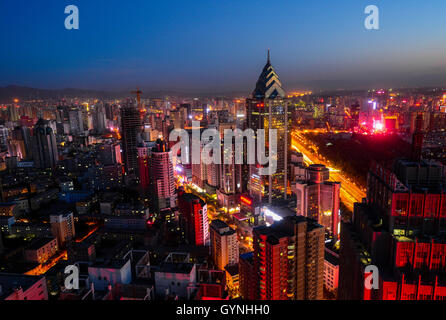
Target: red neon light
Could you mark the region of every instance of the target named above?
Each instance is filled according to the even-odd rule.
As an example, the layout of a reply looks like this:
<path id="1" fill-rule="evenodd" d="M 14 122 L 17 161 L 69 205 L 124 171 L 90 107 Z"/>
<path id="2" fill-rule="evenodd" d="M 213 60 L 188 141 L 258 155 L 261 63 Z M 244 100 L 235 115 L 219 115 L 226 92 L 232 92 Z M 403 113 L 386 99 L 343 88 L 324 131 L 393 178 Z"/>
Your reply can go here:
<path id="1" fill-rule="evenodd" d="M 240 197 L 242 198 L 240 198 L 242 202 L 248 205 L 251 205 L 252 204 L 252 200 L 247 198 L 243 196 Z"/>

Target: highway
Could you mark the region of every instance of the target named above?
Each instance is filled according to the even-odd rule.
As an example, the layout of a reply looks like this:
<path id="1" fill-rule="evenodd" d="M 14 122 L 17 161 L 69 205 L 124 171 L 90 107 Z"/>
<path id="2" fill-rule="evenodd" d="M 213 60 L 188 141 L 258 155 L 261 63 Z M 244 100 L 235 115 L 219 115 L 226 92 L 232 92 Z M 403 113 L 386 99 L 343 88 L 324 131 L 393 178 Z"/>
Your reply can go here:
<path id="1" fill-rule="evenodd" d="M 324 164 L 330 171 L 330 181 L 341 182 L 341 186 L 340 197 L 343 204 L 351 211 L 353 211 L 354 202 L 361 202 L 362 198 L 366 197 L 365 187 L 357 185 L 353 179 L 347 176 L 339 170 L 331 166 L 329 161 L 322 155 L 318 153 L 317 147 L 305 138 L 300 131 L 294 131 L 292 134 L 292 148 L 297 151 L 303 154 L 304 158 L 304 162 L 308 165 L 313 164 Z M 310 130 L 306 130 L 303 132 L 311 132 Z M 321 131 L 315 130 L 316 133 Z"/>

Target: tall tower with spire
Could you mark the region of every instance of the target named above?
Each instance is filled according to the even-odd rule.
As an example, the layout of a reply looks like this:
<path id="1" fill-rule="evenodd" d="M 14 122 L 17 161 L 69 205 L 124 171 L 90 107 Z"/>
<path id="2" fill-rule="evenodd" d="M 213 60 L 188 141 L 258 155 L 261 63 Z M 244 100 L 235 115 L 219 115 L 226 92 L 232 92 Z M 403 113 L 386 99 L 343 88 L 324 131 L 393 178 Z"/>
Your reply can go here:
<path id="1" fill-rule="evenodd" d="M 276 172 L 268 176 L 259 176 L 259 169 L 263 166 L 258 163 L 254 165 L 250 165 L 248 185 L 251 195 L 259 201 L 271 203 L 276 199 L 286 199 L 288 191 L 288 174 L 287 170 L 290 145 L 290 137 L 288 132 L 290 115 L 288 109 L 285 92 L 277 74 L 272 66 L 271 61 L 270 50 L 268 50 L 267 57 L 267 61 L 257 81 L 255 88 L 250 97 L 246 100 L 247 112 L 247 128 L 252 129 L 256 132 L 260 129 L 264 129 L 266 137 L 266 153 L 268 156 L 269 136 L 269 129 L 277 130 L 277 168 Z"/>

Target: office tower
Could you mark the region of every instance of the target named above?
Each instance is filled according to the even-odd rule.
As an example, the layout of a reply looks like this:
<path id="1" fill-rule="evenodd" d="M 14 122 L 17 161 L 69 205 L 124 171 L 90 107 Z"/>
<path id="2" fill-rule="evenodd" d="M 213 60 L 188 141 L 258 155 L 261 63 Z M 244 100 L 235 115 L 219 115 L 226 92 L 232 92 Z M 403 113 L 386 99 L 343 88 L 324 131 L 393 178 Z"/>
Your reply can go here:
<path id="1" fill-rule="evenodd" d="M 137 137 L 141 127 L 141 122 L 138 111 L 135 105 L 131 103 L 129 103 L 121 107 L 121 128 L 123 161 L 126 174 L 131 177 L 135 177 L 137 173 L 138 164 L 137 151 L 138 137 Z"/>
<path id="2" fill-rule="evenodd" d="M 33 129 L 32 143 L 33 153 L 33 158 L 36 167 L 42 169 L 47 168 L 51 168 L 55 167 L 58 161 L 58 153 L 56 139 L 53 129 L 49 126 L 48 121 L 42 120 L 44 119 L 39 119 Z"/>
<path id="3" fill-rule="evenodd" d="M 0 126 L 0 151 L 7 151 L 8 149 L 9 131 L 9 129 L 3 126 Z"/>
<path id="4" fill-rule="evenodd" d="M 83 133 L 84 131 L 84 121 L 83 117 L 82 112 L 81 110 L 71 110 L 69 111 L 69 115 L 70 133 L 73 135 L 78 135 Z"/>
<path id="5" fill-rule="evenodd" d="M 13 155 L 17 156 L 21 159 L 26 159 L 31 158 L 31 132 L 29 128 L 25 126 L 20 127 L 16 127 L 12 132 L 11 136 L 12 138 L 11 145 L 14 150 Z"/>
<path id="6" fill-rule="evenodd" d="M 186 237 L 190 244 L 200 246 L 209 245 L 210 240 L 209 231 L 209 223 L 207 213 L 207 206 L 205 202 L 195 195 L 180 191 L 178 199 L 178 207 L 181 215 Z"/>
<path id="7" fill-rule="evenodd" d="M 312 220 L 302 216 L 288 216 L 269 227 L 265 226 L 254 228 L 253 235 L 254 257 L 254 267 L 258 289 L 258 299 L 263 300 L 320 300 L 323 296 L 323 291 L 325 236 L 323 227 Z"/>
<path id="8" fill-rule="evenodd" d="M 232 154 L 235 155 L 235 144 L 232 144 L 232 150 L 225 150 L 223 142 L 222 144 L 222 160 L 219 166 L 219 175 L 220 179 L 219 184 L 219 188 L 217 191 L 217 198 L 220 205 L 226 208 L 236 208 L 239 203 L 239 199 L 243 189 L 242 186 L 242 164 L 236 164 L 235 156 L 233 156 L 229 163 L 225 163 L 225 158 L 227 154 L 232 152 Z"/>
<path id="9" fill-rule="evenodd" d="M 51 215 L 50 220 L 53 236 L 57 239 L 59 246 L 63 245 L 67 242 L 73 239 L 75 235 L 75 230 L 73 213 L 69 211 L 65 212 L 65 213 L 57 215 Z"/>
<path id="10" fill-rule="evenodd" d="M 199 187 L 199 188 L 204 189 L 206 180 L 207 180 L 207 173 L 206 168 L 207 170 L 207 165 L 201 161 L 201 156 L 200 158 L 200 163 L 198 164 L 191 163 L 192 172 L 192 182 Z M 201 142 L 200 145 L 200 155 L 201 155 L 203 147 L 204 147 L 205 143 Z"/>
<path id="11" fill-rule="evenodd" d="M 103 104 L 99 104 L 95 106 L 93 114 L 93 126 L 94 130 L 97 134 L 101 134 L 105 132 L 106 128 L 106 124 L 105 109 Z"/>
<path id="12" fill-rule="evenodd" d="M 249 252 L 244 254 L 240 255 L 239 260 L 239 281 L 240 295 L 242 299 L 247 300 L 258 300 L 258 289 L 259 285 L 256 283 L 257 279 L 256 273 L 254 267 L 254 252 Z"/>
<path id="13" fill-rule="evenodd" d="M 148 160 L 149 176 L 151 190 L 151 194 L 153 198 L 155 207 L 159 210 L 167 208 L 172 208 L 176 207 L 177 197 L 175 186 L 175 180 L 172 159 L 172 152 L 168 147 L 167 143 L 159 139 L 154 147 L 150 151 Z"/>
<path id="14" fill-rule="evenodd" d="M 148 142 L 144 141 L 143 143 L 139 145 L 137 149 L 138 155 L 139 180 L 139 183 L 143 191 L 150 191 L 150 164 L 149 159 L 152 148 L 156 146 L 157 142 L 152 141 Z"/>
<path id="15" fill-rule="evenodd" d="M 207 186 L 208 186 L 214 190 L 218 188 L 220 185 L 220 166 L 222 165 L 213 162 L 211 163 L 206 165 L 206 176 Z"/>
<path id="16" fill-rule="evenodd" d="M 424 137 L 423 128 L 423 116 L 422 114 L 418 114 L 415 121 L 415 131 L 413 135 L 412 142 L 412 149 L 411 156 L 413 161 L 420 161 L 422 156 L 423 141 Z"/>
<path id="17" fill-rule="evenodd" d="M 416 153 L 412 160 L 398 159 L 391 170 L 376 163 L 372 165 L 368 175 L 367 196 L 366 203 L 356 203 L 352 223 L 342 224 L 341 233 L 339 292 L 339 299 L 416 300 L 446 300 L 446 282 L 444 278 L 444 272 L 446 265 L 446 197 L 444 179 L 444 166 L 436 162 L 424 160 L 414 161 L 420 154 Z M 368 275 L 366 268 L 371 264 L 379 269 L 379 289 L 369 289 L 364 285 Z M 413 148 L 421 148 L 415 136 Z"/>
<path id="18" fill-rule="evenodd" d="M 139 155 L 138 157 L 139 177 L 139 183 L 143 190 L 148 190 L 150 185 L 150 176 L 149 157 L 146 155 Z M 139 147 L 138 150 L 140 149 Z"/>
<path id="19" fill-rule="evenodd" d="M 329 182 L 329 169 L 322 165 L 310 165 L 306 170 L 306 180 L 300 181 L 298 179 L 293 187 L 296 199 L 297 214 L 312 218 L 325 227 L 329 234 L 338 239 L 339 234 L 340 212 L 339 214 L 340 204 L 340 182 Z"/>
<path id="20" fill-rule="evenodd" d="M 265 146 L 269 146 L 269 130 L 277 130 L 277 169 L 272 175 L 259 175 L 259 168 L 263 167 L 267 168 L 268 165 L 263 166 L 259 163 L 250 166 L 249 171 L 249 188 L 252 196 L 259 200 L 264 200 L 271 204 L 274 199 L 286 199 L 288 192 L 288 179 L 287 172 L 290 143 L 290 139 L 288 127 L 291 116 L 288 110 L 288 104 L 285 99 L 286 97 L 279 78 L 271 64 L 269 50 L 267 62 L 257 82 L 255 89 L 250 98 L 246 99 L 247 117 L 247 129 L 252 129 L 256 135 L 258 129 L 265 129 Z M 264 153 L 268 155 L 268 149 Z"/>
<path id="21" fill-rule="evenodd" d="M 211 256 L 216 268 L 223 271 L 226 266 L 230 266 L 237 265 L 239 261 L 239 248 L 236 231 L 228 226 L 226 223 L 220 220 L 215 220 L 211 222 L 210 229 L 210 234 Z"/>

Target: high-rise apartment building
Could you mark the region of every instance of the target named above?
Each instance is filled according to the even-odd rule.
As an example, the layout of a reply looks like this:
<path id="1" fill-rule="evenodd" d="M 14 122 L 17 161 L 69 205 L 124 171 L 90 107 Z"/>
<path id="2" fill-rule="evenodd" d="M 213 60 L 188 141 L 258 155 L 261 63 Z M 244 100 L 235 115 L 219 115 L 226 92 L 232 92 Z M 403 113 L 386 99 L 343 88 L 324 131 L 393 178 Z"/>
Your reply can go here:
<path id="1" fill-rule="evenodd" d="M 240 255 L 239 262 L 239 280 L 240 296 L 245 300 L 258 300 L 258 292 L 259 286 L 257 282 L 256 284 L 257 278 L 256 273 L 254 267 L 254 252 L 249 252 Z"/>
<path id="2" fill-rule="evenodd" d="M 209 220 L 207 214 L 207 206 L 205 202 L 195 195 L 180 191 L 178 199 L 178 205 L 179 211 L 182 217 L 182 221 L 184 226 L 186 239 L 192 244 L 198 246 L 209 245 L 210 241 L 209 228 Z"/>
<path id="3" fill-rule="evenodd" d="M 84 124 L 83 115 L 81 110 L 78 110 L 74 109 L 76 110 L 71 110 L 69 111 L 69 115 L 70 133 L 74 135 L 76 135 L 80 134 L 84 132 Z"/>
<path id="4" fill-rule="evenodd" d="M 130 103 L 121 107 L 121 130 L 122 140 L 123 161 L 125 169 L 126 174 L 131 177 L 135 177 L 137 173 L 138 163 L 137 144 L 138 146 L 138 133 L 141 127 L 141 122 L 138 110 L 134 104 Z"/>
<path id="5" fill-rule="evenodd" d="M 210 229 L 210 234 L 211 256 L 215 266 L 220 270 L 224 270 L 225 266 L 230 266 L 237 265 L 239 261 L 239 248 L 236 231 L 228 226 L 226 223 L 220 220 L 215 220 L 211 222 Z"/>
<path id="6" fill-rule="evenodd" d="M 153 148 L 151 148 L 148 158 L 149 177 L 145 177 L 149 179 L 151 195 L 155 203 L 155 207 L 159 210 L 163 209 L 176 207 L 177 195 L 175 188 L 175 180 L 172 159 L 172 153 L 167 143 L 161 140 L 158 140 Z"/>
<path id="7" fill-rule="evenodd" d="M 59 245 L 60 246 L 73 239 L 75 235 L 74 217 L 72 212 L 70 211 L 57 215 L 50 215 L 50 221 L 53 235 L 56 237 Z"/>
<path id="8" fill-rule="evenodd" d="M 56 139 L 53 129 L 49 126 L 48 121 L 42 120 L 44 119 L 39 119 L 33 129 L 32 144 L 33 153 L 33 157 L 35 164 L 36 168 L 51 168 L 55 167 L 58 161 L 58 153 Z"/>
<path id="9" fill-rule="evenodd" d="M 254 228 L 253 235 L 253 245 L 254 249 L 253 262 L 256 279 L 255 283 L 258 287 L 257 299 L 264 300 L 320 300 L 323 296 L 325 237 L 324 228 L 313 220 L 302 216 L 288 216 L 269 227 L 265 226 Z"/>

